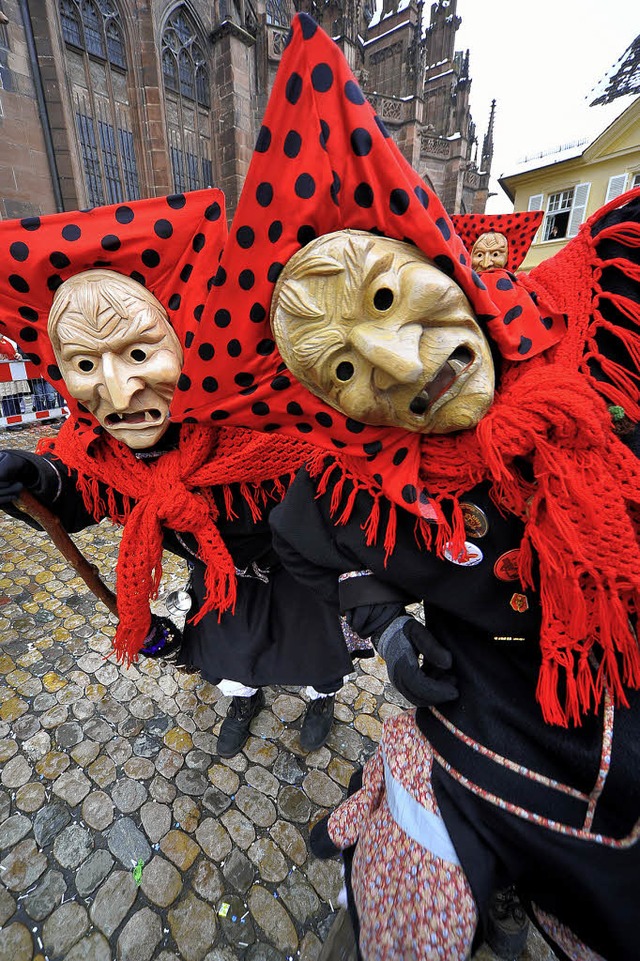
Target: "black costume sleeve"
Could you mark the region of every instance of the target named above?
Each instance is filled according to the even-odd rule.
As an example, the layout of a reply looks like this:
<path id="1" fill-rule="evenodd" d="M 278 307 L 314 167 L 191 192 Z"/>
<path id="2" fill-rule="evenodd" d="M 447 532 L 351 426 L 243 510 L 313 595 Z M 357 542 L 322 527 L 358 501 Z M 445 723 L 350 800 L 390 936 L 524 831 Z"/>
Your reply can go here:
<path id="1" fill-rule="evenodd" d="M 58 517 L 67 533 L 75 533 L 96 523 L 96 519 L 86 509 L 76 483 L 77 474 L 56 457 L 21 451 L 20 454 L 34 464 L 39 476 L 38 485 L 29 489 L 40 503 Z M 42 527 L 27 514 L 10 503 L 2 507 L 9 515 L 26 523 L 37 531 Z"/>

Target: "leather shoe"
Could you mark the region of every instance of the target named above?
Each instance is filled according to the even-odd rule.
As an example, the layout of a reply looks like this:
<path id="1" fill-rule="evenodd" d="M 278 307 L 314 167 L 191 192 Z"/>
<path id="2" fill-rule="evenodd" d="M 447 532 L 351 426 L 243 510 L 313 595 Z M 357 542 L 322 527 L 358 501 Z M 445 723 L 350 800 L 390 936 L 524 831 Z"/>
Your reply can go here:
<path id="1" fill-rule="evenodd" d="M 250 723 L 266 703 L 262 689 L 258 689 L 255 694 L 248 697 L 234 696 L 223 721 L 218 736 L 218 755 L 227 758 L 236 755 L 242 748 L 248 739 Z"/>
<path id="2" fill-rule="evenodd" d="M 308 752 L 316 750 L 322 746 L 327 739 L 333 723 L 335 695 L 330 695 L 316 698 L 309 703 L 303 722 L 299 738 L 301 747 Z"/>

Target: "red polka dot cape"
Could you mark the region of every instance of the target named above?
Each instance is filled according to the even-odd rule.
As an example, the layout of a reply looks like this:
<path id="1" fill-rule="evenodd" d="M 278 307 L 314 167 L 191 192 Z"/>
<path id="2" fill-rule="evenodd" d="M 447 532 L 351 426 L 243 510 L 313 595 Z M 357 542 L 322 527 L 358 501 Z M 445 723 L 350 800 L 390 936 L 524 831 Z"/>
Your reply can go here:
<path id="1" fill-rule="evenodd" d="M 527 279 L 498 270 L 490 292 L 469 266 L 469 255 L 440 202 L 404 160 L 365 99 L 338 47 L 303 13 L 294 20 L 220 266 L 188 356 L 171 413 L 178 420 L 244 424 L 266 432 L 302 436 L 321 450 L 310 463 L 322 493 L 333 478 L 332 510 L 337 523 L 347 522 L 358 489 L 369 490 L 375 502 L 364 533 L 370 543 L 383 536 L 387 552 L 394 550 L 395 504 L 416 513 L 416 535 L 439 554 L 464 552 L 464 525 L 458 499 L 476 484 L 489 479 L 498 509 L 514 512 L 526 526 L 520 553 L 520 578 L 525 589 L 534 585 L 534 557 L 539 569 L 536 585 L 542 606 L 541 668 L 537 695 L 546 721 L 578 724 L 582 713 L 601 700 L 605 686 L 624 704 L 624 685 L 640 686 L 640 652 L 628 619 L 640 599 L 640 553 L 636 520 L 640 506 L 640 479 L 636 459 L 613 433 L 606 404 L 585 363 L 583 350 L 605 323 L 596 291 L 603 268 L 588 223 L 560 261 L 546 262 Z M 506 359 L 494 405 L 476 429 L 450 436 L 424 437 L 394 429 L 373 427 L 348 419 L 303 389 L 282 363 L 269 328 L 270 301 L 279 272 L 292 254 L 314 237 L 343 228 L 355 228 L 410 241 L 459 284 Z M 627 410 L 638 417 L 638 383 L 610 365 L 611 394 L 624 399 Z M 391 501 L 390 521 L 379 531 L 381 498 Z M 527 480 L 517 466 L 521 457 L 530 460 L 535 482 Z M 637 332 L 627 332 L 634 357 L 640 356 Z M 524 310 L 525 299 L 544 301 L 544 310 Z M 640 326 L 640 309 L 634 303 L 627 309 Z M 510 328 L 502 341 L 491 326 Z M 589 656 L 595 648 L 601 656 L 594 669 Z M 565 336 L 564 313 L 569 317 L 569 334 Z M 630 230 L 636 239 L 640 233 L 637 222 Z"/>
<path id="2" fill-rule="evenodd" d="M 119 621 L 114 643 L 115 651 L 128 662 L 136 657 L 151 626 L 149 599 L 156 596 L 162 574 L 162 527 L 194 534 L 206 572 L 207 598 L 196 619 L 211 610 L 232 608 L 235 601 L 235 568 L 216 526 L 217 510 L 208 489 L 215 484 L 224 487 L 228 512 L 232 511 L 229 484 L 239 484 L 255 518 L 260 517 L 267 498 L 261 482 L 269 480 L 270 497 L 281 497 L 285 490 L 280 478 L 293 473 L 310 456 L 307 444 L 283 436 L 275 438 L 238 427 L 184 425 L 178 447 L 156 460 L 138 459 L 134 452 L 104 431 L 87 409 L 67 395 L 71 414 L 55 439 L 40 443 L 38 452 L 50 451 L 78 473 L 78 485 L 86 507 L 98 520 L 105 514 L 124 526 L 116 571 Z M 0 329 L 21 345 L 37 368 L 64 394 L 66 390 L 47 333 L 47 321 L 55 291 L 67 278 L 96 266 L 128 275 L 151 291 L 167 311 L 169 320 L 186 350 L 194 334 L 227 234 L 224 199 L 220 190 L 207 190 L 93 209 L 0 223 Z"/>

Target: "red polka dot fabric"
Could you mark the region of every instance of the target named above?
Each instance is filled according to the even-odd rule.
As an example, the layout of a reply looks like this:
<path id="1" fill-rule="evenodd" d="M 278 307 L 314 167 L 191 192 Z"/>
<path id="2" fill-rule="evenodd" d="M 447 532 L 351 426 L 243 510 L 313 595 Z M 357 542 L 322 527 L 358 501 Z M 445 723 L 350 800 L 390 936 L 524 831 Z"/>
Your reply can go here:
<path id="1" fill-rule="evenodd" d="M 131 277 L 151 291 L 164 307 L 184 347 L 188 349 L 202 312 L 227 235 L 224 195 L 217 188 L 158 198 L 154 198 L 86 210 L 0 222 L 0 331 L 18 343 L 46 378 L 64 395 L 65 389 L 47 333 L 47 320 L 55 292 L 62 283 L 73 275 L 92 268 L 110 269 Z M 67 400 L 81 430 L 90 438 L 98 427 L 96 421 L 85 409 L 67 396 Z"/>
<path id="2" fill-rule="evenodd" d="M 508 270 L 515 271 L 520 267 L 532 243 L 538 228 L 544 216 L 544 211 L 531 211 L 497 215 L 481 214 L 461 214 L 452 216 L 453 224 L 465 247 L 470 254 L 475 243 L 482 234 L 490 232 L 503 233 L 508 239 L 508 258 L 506 266 Z"/>

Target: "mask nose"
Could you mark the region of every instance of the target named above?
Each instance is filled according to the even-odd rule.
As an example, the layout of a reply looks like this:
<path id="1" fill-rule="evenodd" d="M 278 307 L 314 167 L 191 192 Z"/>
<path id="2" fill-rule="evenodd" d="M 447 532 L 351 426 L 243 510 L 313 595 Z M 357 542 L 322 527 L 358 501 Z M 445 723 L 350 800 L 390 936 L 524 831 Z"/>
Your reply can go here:
<path id="1" fill-rule="evenodd" d="M 397 383 L 411 383 L 419 380 L 423 372 L 423 366 L 419 354 L 420 338 L 423 330 L 419 325 L 413 324 L 404 327 L 390 326 L 383 327 L 372 324 L 361 324 L 352 331 L 350 339 L 353 346 L 374 368 L 374 380 L 379 389 L 387 389 Z"/>
<path id="2" fill-rule="evenodd" d="M 102 368 L 104 389 L 115 411 L 122 411 L 127 409 L 134 394 L 145 385 L 140 378 L 130 376 L 126 369 L 126 365 L 122 364 L 114 355 L 107 353 L 102 356 Z"/>

